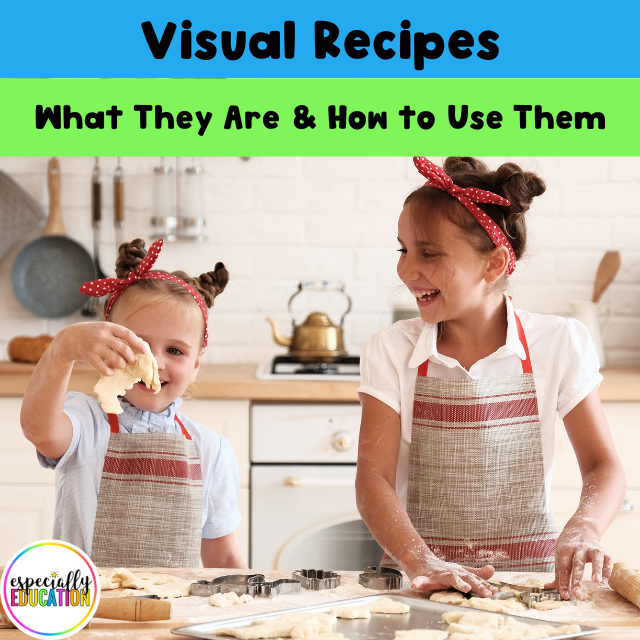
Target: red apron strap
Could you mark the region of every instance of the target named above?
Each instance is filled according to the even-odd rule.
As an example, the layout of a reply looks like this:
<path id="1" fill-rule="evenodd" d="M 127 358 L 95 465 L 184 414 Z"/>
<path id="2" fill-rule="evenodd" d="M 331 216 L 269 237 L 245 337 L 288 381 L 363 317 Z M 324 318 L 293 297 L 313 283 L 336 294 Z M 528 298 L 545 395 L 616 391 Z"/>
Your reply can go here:
<path id="1" fill-rule="evenodd" d="M 517 314 L 514 311 L 514 315 L 518 333 L 519 338 L 524 348 L 526 359 L 522 361 L 522 367 L 523 373 L 533 373 L 531 361 L 528 346 L 523 328 L 520 320 Z"/>
<path id="2" fill-rule="evenodd" d="M 111 414 L 107 414 L 110 426 L 110 432 L 117 434 L 119 433 L 119 424 L 118 419 L 116 414 L 109 413 Z M 183 434 L 188 441 L 192 439 L 190 435 L 186 429 L 183 424 L 176 415 L 175 420 L 180 427 Z"/>
<path id="3" fill-rule="evenodd" d="M 191 440 L 192 439 L 190 435 L 176 414 L 175 419 L 176 423 L 177 422 L 180 427 L 183 434 L 187 440 Z"/>
<path id="4" fill-rule="evenodd" d="M 423 377 L 427 377 L 429 361 L 428 359 L 418 367 L 418 376 Z"/>
<path id="5" fill-rule="evenodd" d="M 110 432 L 116 434 L 120 433 L 119 432 L 119 422 L 116 414 L 109 413 L 108 415 L 107 413 L 109 423 L 110 425 Z"/>

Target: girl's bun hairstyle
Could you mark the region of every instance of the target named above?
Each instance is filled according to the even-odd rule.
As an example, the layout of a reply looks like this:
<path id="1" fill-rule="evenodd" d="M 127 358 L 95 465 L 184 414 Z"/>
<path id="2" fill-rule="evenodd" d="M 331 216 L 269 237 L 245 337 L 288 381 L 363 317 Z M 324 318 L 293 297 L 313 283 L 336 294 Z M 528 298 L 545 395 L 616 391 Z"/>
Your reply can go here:
<path id="1" fill-rule="evenodd" d="M 509 200 L 511 206 L 504 206 L 487 203 L 476 203 L 500 228 L 507 237 L 513 248 L 517 259 L 521 259 L 526 247 L 526 228 L 524 216 L 535 197 L 544 193 L 546 188 L 544 181 L 533 172 L 525 171 L 515 163 L 509 162 L 502 164 L 496 171 L 491 171 L 482 161 L 472 157 L 447 157 L 442 168 L 452 179 L 455 184 L 462 188 L 472 187 L 492 192 Z M 434 210 L 445 214 L 447 218 L 463 229 L 476 248 L 482 252 L 491 251 L 495 246 L 486 231 L 458 201 L 447 193 L 434 187 L 422 186 L 411 193 L 405 201 L 405 205 L 411 204 L 411 215 L 417 226 L 424 230 L 428 225 L 431 215 Z"/>
<path id="2" fill-rule="evenodd" d="M 223 292 L 229 281 L 229 274 L 223 263 L 218 262 L 213 270 L 202 274 L 198 277 L 191 277 L 182 271 L 175 271 L 170 273 L 193 287 L 201 297 L 207 308 L 211 308 L 216 297 Z M 138 238 L 120 245 L 116 262 L 116 276 L 121 279 L 126 279 L 131 272 L 141 263 L 147 253 L 144 240 Z M 168 280 L 147 279 L 138 281 L 134 284 L 150 290 L 158 291 L 162 288 L 169 294 L 180 296 L 187 295 L 190 299 L 192 295 L 179 284 Z M 153 269 L 155 273 L 167 273 L 169 272 Z"/>

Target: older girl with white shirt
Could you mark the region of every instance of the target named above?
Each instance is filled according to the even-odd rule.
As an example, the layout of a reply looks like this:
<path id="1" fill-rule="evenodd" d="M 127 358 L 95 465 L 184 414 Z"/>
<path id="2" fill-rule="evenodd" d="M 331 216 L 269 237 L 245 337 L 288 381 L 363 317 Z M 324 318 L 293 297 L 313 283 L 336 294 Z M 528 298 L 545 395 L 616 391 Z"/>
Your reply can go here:
<path id="1" fill-rule="evenodd" d="M 534 197 L 545 192 L 544 181 L 510 162 L 493 171 L 474 158 L 447 158 L 443 170 L 424 158 L 414 158 L 414 163 L 427 182 L 408 196 L 398 222 L 399 259 L 398 275 L 415 296 L 421 317 L 398 322 L 369 339 L 361 355 L 362 384 L 359 390 L 363 410 L 356 485 L 358 505 L 363 518 L 385 551 L 384 565 L 397 564 L 409 574 L 413 588 L 425 591 L 452 587 L 488 596 L 498 589 L 487 581 L 495 571 L 555 571 L 554 583 L 564 599 L 580 594 L 585 563 L 592 563 L 592 580 L 608 579 L 613 562 L 598 542 L 619 509 L 625 490 L 625 479 L 596 390 L 602 379 L 595 350 L 586 328 L 576 320 L 516 310 L 504 289 L 526 245 L 525 215 Z M 579 507 L 560 533 L 551 509 L 550 495 L 556 415 L 562 419 L 577 456 L 584 483 Z"/>

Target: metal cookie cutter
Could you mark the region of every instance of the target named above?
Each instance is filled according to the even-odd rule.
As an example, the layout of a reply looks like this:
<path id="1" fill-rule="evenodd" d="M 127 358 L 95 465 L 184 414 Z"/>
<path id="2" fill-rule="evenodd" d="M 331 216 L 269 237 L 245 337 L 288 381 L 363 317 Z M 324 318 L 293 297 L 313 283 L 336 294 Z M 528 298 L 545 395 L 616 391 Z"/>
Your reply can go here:
<path id="1" fill-rule="evenodd" d="M 293 571 L 292 579 L 299 581 L 304 589 L 316 591 L 337 588 L 340 584 L 340 575 L 335 572 L 331 571 L 307 569 Z"/>
<path id="2" fill-rule="evenodd" d="M 375 590 L 385 590 L 400 589 L 402 586 L 402 573 L 394 568 L 380 567 L 368 567 L 363 573 L 359 574 L 359 584 L 367 588 Z"/>
<path id="3" fill-rule="evenodd" d="M 253 574 L 249 575 L 224 575 L 210 581 L 200 580 L 190 585 L 190 595 L 206 597 L 219 593 L 233 592 L 239 595 L 249 595 L 253 597 L 267 597 L 272 598 L 282 594 L 295 594 L 301 592 L 301 585 L 299 581 L 288 579 L 282 579 L 270 582 L 266 582 L 264 574 Z"/>
<path id="4" fill-rule="evenodd" d="M 546 601 L 561 601 L 562 599 L 558 589 L 549 589 L 538 587 L 528 587 L 520 585 L 516 585 L 503 582 L 499 582 L 500 586 L 514 590 L 510 594 L 518 599 L 529 609 L 533 608 L 534 603 Z M 575 597 L 571 596 L 570 600 L 571 604 L 576 605 L 577 601 Z"/>

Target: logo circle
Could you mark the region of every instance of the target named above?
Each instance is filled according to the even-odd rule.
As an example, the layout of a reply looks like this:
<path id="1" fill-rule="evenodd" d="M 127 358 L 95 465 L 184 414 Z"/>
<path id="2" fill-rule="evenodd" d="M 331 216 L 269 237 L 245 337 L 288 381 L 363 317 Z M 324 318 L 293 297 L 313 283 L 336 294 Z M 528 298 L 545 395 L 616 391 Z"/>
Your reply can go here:
<path id="1" fill-rule="evenodd" d="M 7 564 L 0 585 L 0 595 L 5 612 L 14 624 L 25 633 L 35 638 L 65 638 L 78 632 L 90 622 L 97 609 L 100 597 L 99 579 L 96 567 L 87 555 L 80 549 L 69 543 L 56 540 L 42 540 L 25 546 L 15 554 Z"/>

